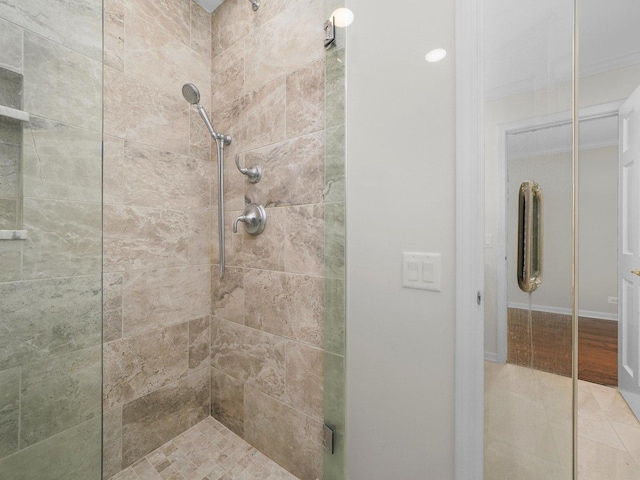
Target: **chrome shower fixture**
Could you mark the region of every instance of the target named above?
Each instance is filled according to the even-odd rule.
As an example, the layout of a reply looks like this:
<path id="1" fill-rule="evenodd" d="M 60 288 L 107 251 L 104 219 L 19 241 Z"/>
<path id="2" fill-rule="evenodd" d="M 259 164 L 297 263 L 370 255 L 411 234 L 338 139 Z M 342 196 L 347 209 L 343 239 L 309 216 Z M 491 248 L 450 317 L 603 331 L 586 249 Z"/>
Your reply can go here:
<path id="1" fill-rule="evenodd" d="M 257 183 L 261 180 L 262 176 L 262 169 L 258 165 L 254 165 L 248 168 L 244 168 L 240 166 L 239 155 L 236 155 L 235 159 L 236 167 L 243 175 L 247 176 L 250 183 Z"/>
<path id="2" fill-rule="evenodd" d="M 196 105 L 200 115 L 211 135 L 217 142 L 222 141 L 226 145 L 230 145 L 232 140 L 230 135 L 219 134 L 214 129 L 204 107 L 200 103 L 200 94 L 198 88 L 192 83 L 183 84 L 182 93 L 186 101 L 193 105 Z"/>
<path id="3" fill-rule="evenodd" d="M 257 11 L 260 7 L 260 0 L 248 0 L 251 2 L 253 11 Z"/>
<path id="4" fill-rule="evenodd" d="M 225 249 L 224 226 L 224 147 L 230 145 L 232 141 L 232 136 L 217 133 L 214 129 L 204 107 L 200 103 L 200 94 L 198 88 L 192 83 L 183 84 L 182 93 L 186 101 L 193 105 L 196 105 L 200 115 L 212 137 L 216 141 L 218 160 L 218 227 L 219 245 L 220 269 L 220 276 L 223 277 L 225 272 Z"/>
<path id="5" fill-rule="evenodd" d="M 200 100 L 200 95 L 199 91 L 195 85 L 190 83 L 183 84 L 182 93 L 185 99 L 191 104 L 195 105 L 199 104 Z"/>
<path id="6" fill-rule="evenodd" d="M 238 233 L 238 223 L 242 221 L 245 225 L 245 229 L 247 233 L 253 236 L 260 235 L 265 230 L 267 219 L 267 214 L 265 209 L 262 205 L 254 204 L 250 204 L 245 207 L 245 209 L 242 216 L 237 217 L 233 224 L 233 233 Z"/>

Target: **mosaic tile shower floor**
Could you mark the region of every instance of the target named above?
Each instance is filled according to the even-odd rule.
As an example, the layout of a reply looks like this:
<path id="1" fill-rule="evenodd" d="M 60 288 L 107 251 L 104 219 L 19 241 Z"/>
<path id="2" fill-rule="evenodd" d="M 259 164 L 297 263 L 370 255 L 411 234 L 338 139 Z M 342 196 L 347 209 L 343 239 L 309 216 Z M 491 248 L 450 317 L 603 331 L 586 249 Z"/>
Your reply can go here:
<path id="1" fill-rule="evenodd" d="M 209 417 L 152 452 L 136 463 L 111 478 L 111 480 L 278 480 L 298 480 L 291 474 L 229 430 L 213 418 Z"/>

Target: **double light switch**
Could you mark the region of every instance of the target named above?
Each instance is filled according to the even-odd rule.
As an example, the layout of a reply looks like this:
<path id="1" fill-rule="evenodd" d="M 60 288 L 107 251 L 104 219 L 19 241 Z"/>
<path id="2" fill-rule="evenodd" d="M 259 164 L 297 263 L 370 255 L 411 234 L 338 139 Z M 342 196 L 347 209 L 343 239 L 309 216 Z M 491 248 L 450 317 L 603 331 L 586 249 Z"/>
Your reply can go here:
<path id="1" fill-rule="evenodd" d="M 403 252 L 403 269 L 402 273 L 403 279 L 403 287 L 408 288 L 440 292 L 441 290 L 441 254 L 431 253 L 425 253 Z"/>

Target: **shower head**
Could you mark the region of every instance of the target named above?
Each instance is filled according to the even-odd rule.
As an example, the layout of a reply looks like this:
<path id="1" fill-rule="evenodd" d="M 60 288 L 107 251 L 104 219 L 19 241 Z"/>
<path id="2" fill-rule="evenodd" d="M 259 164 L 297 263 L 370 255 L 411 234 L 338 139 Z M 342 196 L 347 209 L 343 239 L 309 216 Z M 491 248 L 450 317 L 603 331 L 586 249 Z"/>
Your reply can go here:
<path id="1" fill-rule="evenodd" d="M 231 136 L 217 133 L 214 129 L 204 107 L 200 103 L 200 94 L 198 89 L 193 83 L 185 83 L 182 88 L 182 93 L 186 101 L 193 105 L 196 105 L 199 114 L 211 135 L 218 143 L 222 141 L 225 145 L 229 145 L 232 140 Z"/>
<path id="2" fill-rule="evenodd" d="M 200 94 L 198 88 L 194 84 L 190 83 L 185 83 L 182 88 L 182 93 L 186 101 L 191 104 L 195 105 L 199 104 L 200 100 Z"/>

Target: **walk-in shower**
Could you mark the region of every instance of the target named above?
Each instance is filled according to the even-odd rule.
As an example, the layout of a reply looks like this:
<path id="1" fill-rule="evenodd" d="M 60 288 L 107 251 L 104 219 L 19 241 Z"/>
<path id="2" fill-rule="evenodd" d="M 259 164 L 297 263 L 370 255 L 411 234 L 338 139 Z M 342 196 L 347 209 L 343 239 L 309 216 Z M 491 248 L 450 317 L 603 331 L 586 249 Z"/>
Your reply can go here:
<path id="1" fill-rule="evenodd" d="M 0 480 L 137 480 L 148 478 L 344 479 L 345 416 L 344 412 L 345 318 L 344 283 L 344 41 L 326 52 L 322 43 L 323 21 L 337 7 L 331 2 L 283 2 L 259 0 L 169 0 L 158 2 L 135 0 L 0 0 L 0 375 Z M 334 447 L 322 449 L 326 422 Z"/>
<path id="2" fill-rule="evenodd" d="M 218 133 L 214 129 L 206 110 L 200 102 L 201 98 L 198 88 L 193 83 L 185 83 L 182 88 L 182 93 L 186 101 L 193 105 L 196 105 L 198 112 L 211 136 L 216 142 L 217 147 L 218 171 L 218 229 L 219 241 L 220 263 L 220 277 L 224 276 L 225 270 L 225 248 L 224 225 L 224 154 L 225 146 L 231 145 L 232 139 L 231 135 Z"/>

